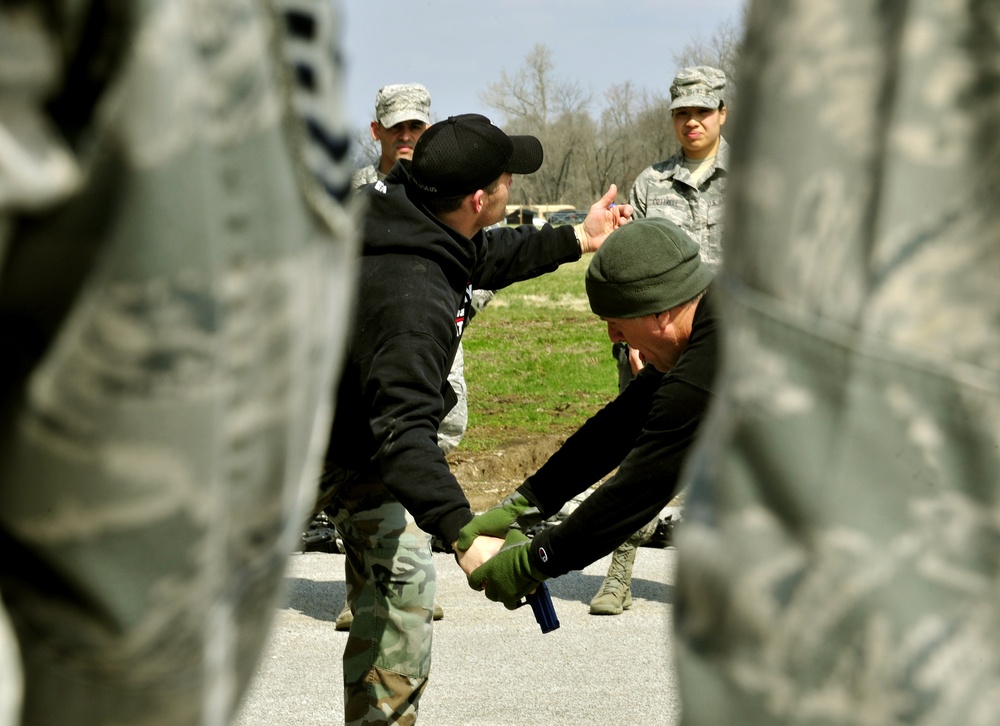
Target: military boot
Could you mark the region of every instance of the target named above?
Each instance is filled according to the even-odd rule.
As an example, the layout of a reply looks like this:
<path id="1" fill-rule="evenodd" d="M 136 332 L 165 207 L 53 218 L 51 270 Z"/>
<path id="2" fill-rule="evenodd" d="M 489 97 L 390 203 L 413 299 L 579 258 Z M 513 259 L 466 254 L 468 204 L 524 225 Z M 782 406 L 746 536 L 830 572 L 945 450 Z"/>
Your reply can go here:
<path id="1" fill-rule="evenodd" d="M 614 551 L 606 577 L 597 593 L 590 603 L 590 614 L 599 615 L 617 615 L 630 608 L 632 604 L 631 591 L 630 587 L 633 567 L 637 550 L 655 531 L 657 520 L 654 519 L 642 529 L 635 533 Z"/>
<path id="2" fill-rule="evenodd" d="M 335 621 L 335 631 L 349 631 L 352 623 L 353 623 L 353 615 L 346 601 L 343 608 Z"/>
<path id="3" fill-rule="evenodd" d="M 349 631 L 353 620 L 353 614 L 346 602 L 341 612 L 335 620 L 335 630 L 340 631 Z M 437 621 L 443 619 L 444 615 L 443 610 L 440 605 L 434 603 L 433 620 Z"/>

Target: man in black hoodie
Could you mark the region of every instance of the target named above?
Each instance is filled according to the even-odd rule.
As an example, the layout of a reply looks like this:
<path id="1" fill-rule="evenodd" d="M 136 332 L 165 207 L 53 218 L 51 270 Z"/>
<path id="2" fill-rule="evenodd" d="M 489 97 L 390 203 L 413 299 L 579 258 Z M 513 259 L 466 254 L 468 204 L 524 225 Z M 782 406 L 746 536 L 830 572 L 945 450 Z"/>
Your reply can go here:
<path id="1" fill-rule="evenodd" d="M 399 160 L 386 178 L 362 190 L 367 202 L 355 317 L 338 392 L 321 498 L 347 549 L 347 599 L 355 616 L 344 655 L 345 723 L 412 723 L 429 673 L 432 613 L 436 581 L 427 532 L 454 545 L 460 529 L 474 518 L 468 502 L 437 443 L 438 424 L 456 400 L 446 378 L 472 310 L 472 289 L 496 289 L 542 274 L 597 249 L 607 235 L 631 216 L 630 205 L 614 206 L 615 186 L 591 208 L 586 220 L 578 226 L 483 229 L 503 219 L 513 175 L 536 172 L 542 162 L 542 145 L 532 136 L 508 136 L 481 115 L 453 116 L 427 129 L 416 144 L 412 161 Z M 456 556 L 467 574 L 491 556 L 503 541 L 484 537 Z"/>

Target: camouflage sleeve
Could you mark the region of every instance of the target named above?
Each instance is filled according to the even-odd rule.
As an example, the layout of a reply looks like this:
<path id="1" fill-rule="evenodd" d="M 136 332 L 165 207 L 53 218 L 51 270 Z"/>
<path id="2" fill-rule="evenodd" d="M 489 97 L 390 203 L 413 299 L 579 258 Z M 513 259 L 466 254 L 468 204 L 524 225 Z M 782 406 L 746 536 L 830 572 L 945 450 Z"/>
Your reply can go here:
<path id="1" fill-rule="evenodd" d="M 335 363 L 340 357 L 356 249 L 350 215 L 341 204 L 350 180 L 341 89 L 338 5 L 325 0 L 277 2 L 39 2 L 0 3 L 0 137 L 0 205 L 9 216 L 4 264 L 0 271 L 0 451 L 0 586 L 20 652 L 24 686 L 21 697 L 0 616 L 0 722 L 23 696 L 24 723 L 228 724 L 255 667 L 280 591 L 285 563 L 312 503 L 329 424 Z M 98 68 L 103 74 L 71 82 Z"/>
<path id="2" fill-rule="evenodd" d="M 373 183 L 378 180 L 378 175 L 373 164 L 357 169 L 352 173 L 351 182 L 352 189 L 356 189 L 367 184 Z"/>
<path id="3" fill-rule="evenodd" d="M 629 193 L 629 202 L 633 207 L 633 217 L 638 218 L 647 217 L 647 195 L 648 175 L 651 168 L 648 168 L 639 174 L 632 186 Z"/>
<path id="4" fill-rule="evenodd" d="M 445 415 L 440 422 L 437 439 L 439 446 L 446 455 L 458 447 L 464 437 L 468 423 L 468 391 L 464 373 L 464 350 L 460 341 L 458 349 L 447 378 L 449 384 L 455 393 L 456 403 Z"/>
<path id="5" fill-rule="evenodd" d="M 724 293 L 725 375 L 699 452 L 691 462 L 684 523 L 678 534 L 677 658 L 685 725 L 747 724 L 1000 724 L 1000 603 L 996 586 L 1000 573 L 1000 283 L 999 205 L 1000 13 L 995 2 L 893 4 L 874 0 L 793 0 L 752 3 L 741 80 L 741 108 L 727 202 L 726 257 L 718 283 Z"/>

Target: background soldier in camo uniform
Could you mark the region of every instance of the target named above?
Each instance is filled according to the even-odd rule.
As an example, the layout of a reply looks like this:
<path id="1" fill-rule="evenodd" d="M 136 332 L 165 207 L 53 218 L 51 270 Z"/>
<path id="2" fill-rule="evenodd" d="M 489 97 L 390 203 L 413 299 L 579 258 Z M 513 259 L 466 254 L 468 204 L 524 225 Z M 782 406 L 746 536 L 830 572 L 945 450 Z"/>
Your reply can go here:
<path id="1" fill-rule="evenodd" d="M 431 121 L 430 116 L 431 99 L 428 91 L 422 84 L 395 84 L 384 86 L 377 91 L 375 107 L 375 116 L 370 125 L 371 139 L 379 144 L 379 158 L 377 167 L 373 164 L 355 170 L 352 176 L 352 186 L 356 188 L 385 178 L 397 160 L 401 158 L 412 159 L 413 147 Z"/>
<path id="2" fill-rule="evenodd" d="M 636 179 L 629 193 L 629 201 L 635 208 L 637 217 L 660 217 L 668 219 L 684 229 L 702 247 L 702 259 L 715 270 L 722 261 L 721 237 L 729 151 L 727 141 L 720 135 L 728 114 L 724 99 L 726 77 L 723 71 L 709 66 L 696 66 L 679 71 L 671 85 L 671 118 L 680 147 L 676 154 L 643 170 Z"/>
<path id="3" fill-rule="evenodd" d="M 671 119 L 681 148 L 676 154 L 647 168 L 636 179 L 628 197 L 638 217 L 661 217 L 672 221 L 688 233 L 700 246 L 702 259 L 714 272 L 722 262 L 721 236 L 729 150 L 721 132 L 728 115 L 723 96 L 726 83 L 724 71 L 708 66 L 684 68 L 676 75 L 671 85 Z M 655 533 L 658 520 L 653 520 L 613 552 L 606 577 L 590 604 L 590 613 L 597 615 L 618 615 L 631 606 L 631 576 L 637 549 Z M 619 391 L 624 390 L 643 364 L 636 351 L 623 342 L 613 344 L 613 353 L 618 362 Z"/>
<path id="4" fill-rule="evenodd" d="M 378 168 L 373 164 L 355 170 L 352 176 L 352 189 L 384 179 L 399 158 L 412 159 L 413 147 L 430 122 L 430 94 L 422 84 L 395 84 L 384 86 L 377 91 L 375 107 L 375 117 L 370 126 L 372 140 L 379 142 L 380 154 Z M 458 401 L 442 420 L 438 432 L 438 442 L 444 452 L 448 453 L 458 446 L 467 428 L 467 388 L 464 376 L 464 355 L 461 343 L 448 376 L 448 381 L 455 393 Z M 349 631 L 353 622 L 353 614 L 346 601 L 335 621 L 335 630 Z M 433 618 L 438 621 L 444 617 L 443 608 L 435 602 Z M 350 571 L 352 558 L 347 558 L 344 563 L 348 570 L 344 579 L 349 582 L 355 579 Z"/>
<path id="5" fill-rule="evenodd" d="M 724 271 L 716 281 L 724 300 L 725 357 L 720 392 L 688 489 L 685 524 L 680 526 L 677 613 L 679 674 L 686 726 L 907 724 L 917 726 L 1000 724 L 1000 205 L 1000 6 L 993 0 L 933 3 L 842 2 L 835 0 L 754 3 L 750 13 L 741 120 L 734 146 Z"/>
<path id="6" fill-rule="evenodd" d="M 372 164 L 356 170 L 352 177 L 352 186 L 356 188 L 385 178 L 397 160 L 401 158 L 412 159 L 413 146 L 430 122 L 430 94 L 421 84 L 396 84 L 382 87 L 376 95 L 375 118 L 371 123 L 371 136 L 380 146 L 379 166 Z M 464 375 L 464 350 L 460 345 L 448 379 L 456 394 L 457 402 L 442 421 L 438 433 L 439 444 L 446 454 L 458 447 L 467 429 L 468 419 L 467 387 Z M 495 293 L 489 290 L 473 290 L 473 308 L 477 312 L 486 307 Z"/>
<path id="7" fill-rule="evenodd" d="M 0 629 L 0 722 L 31 724 L 228 724 L 265 640 L 284 569 L 314 494 L 330 411 L 330 388 L 353 277 L 352 225 L 338 201 L 349 189 L 346 124 L 341 116 L 335 5 L 328 2 L 5 2 L 0 12 L 0 347 L 3 351 L 0 428 L 0 585 L 16 638 Z"/>

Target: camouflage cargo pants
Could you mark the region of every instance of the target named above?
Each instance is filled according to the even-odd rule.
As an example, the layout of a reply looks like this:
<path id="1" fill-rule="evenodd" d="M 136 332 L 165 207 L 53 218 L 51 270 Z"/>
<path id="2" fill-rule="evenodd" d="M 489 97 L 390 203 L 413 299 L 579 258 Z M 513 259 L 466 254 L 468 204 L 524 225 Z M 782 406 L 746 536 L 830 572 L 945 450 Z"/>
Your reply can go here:
<path id="1" fill-rule="evenodd" d="M 431 665 L 432 621 L 436 581 L 429 535 L 418 528 L 412 517 L 379 480 L 351 477 L 338 473 L 326 489 L 330 496 L 325 510 L 342 537 L 346 553 L 345 570 L 348 604 L 354 616 L 343 660 L 345 723 L 349 726 L 376 724 L 415 724 L 420 697 L 426 686 Z"/>

